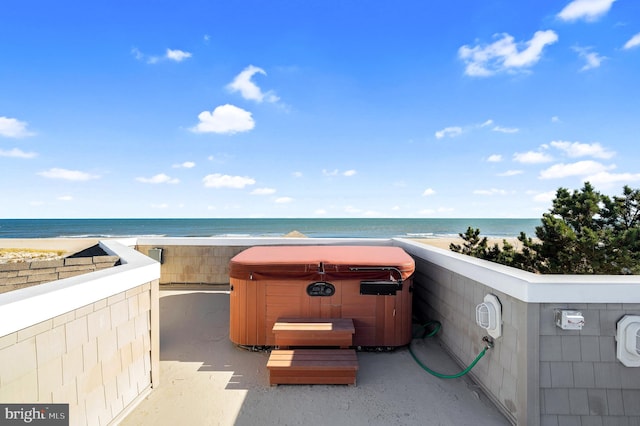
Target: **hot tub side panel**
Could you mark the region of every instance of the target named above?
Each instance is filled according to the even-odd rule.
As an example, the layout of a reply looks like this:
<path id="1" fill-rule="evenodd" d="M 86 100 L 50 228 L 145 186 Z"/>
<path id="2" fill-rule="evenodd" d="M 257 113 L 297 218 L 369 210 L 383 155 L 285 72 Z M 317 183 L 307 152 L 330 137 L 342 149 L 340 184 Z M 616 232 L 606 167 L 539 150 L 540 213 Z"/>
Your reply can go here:
<path id="1" fill-rule="evenodd" d="M 308 296 L 306 287 L 314 281 L 306 280 L 243 280 L 231 278 L 232 290 L 230 294 L 230 340 L 239 345 L 262 346 L 271 346 L 275 344 L 272 329 L 275 322 L 280 318 L 290 317 L 305 318 L 352 318 L 356 330 L 353 342 L 354 346 L 401 346 L 409 343 L 411 339 L 411 279 L 404 280 L 402 289 L 394 295 L 385 296 L 369 295 L 360 295 L 360 279 L 339 280 L 331 281 L 336 290 L 332 296 Z"/>
<path id="2" fill-rule="evenodd" d="M 354 346 L 402 346 L 408 344 L 411 339 L 411 326 L 412 304 L 410 288 L 411 284 L 411 279 L 403 281 L 403 288 L 394 295 L 381 296 L 375 295 L 360 295 L 360 280 L 349 280 L 349 285 L 343 286 L 342 313 L 342 318 L 352 318 L 356 331 L 354 337 Z"/>

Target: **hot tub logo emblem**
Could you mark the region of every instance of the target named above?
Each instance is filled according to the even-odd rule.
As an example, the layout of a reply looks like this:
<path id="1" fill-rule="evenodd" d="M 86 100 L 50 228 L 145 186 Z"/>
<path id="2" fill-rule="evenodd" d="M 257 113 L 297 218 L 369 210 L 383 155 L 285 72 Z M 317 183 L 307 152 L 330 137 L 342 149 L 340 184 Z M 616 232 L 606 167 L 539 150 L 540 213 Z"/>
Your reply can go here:
<path id="1" fill-rule="evenodd" d="M 312 283 L 307 286 L 307 294 L 310 296 L 316 296 L 327 297 L 335 295 L 335 289 L 334 285 L 328 282 L 320 281 L 322 282 L 316 282 Z"/>

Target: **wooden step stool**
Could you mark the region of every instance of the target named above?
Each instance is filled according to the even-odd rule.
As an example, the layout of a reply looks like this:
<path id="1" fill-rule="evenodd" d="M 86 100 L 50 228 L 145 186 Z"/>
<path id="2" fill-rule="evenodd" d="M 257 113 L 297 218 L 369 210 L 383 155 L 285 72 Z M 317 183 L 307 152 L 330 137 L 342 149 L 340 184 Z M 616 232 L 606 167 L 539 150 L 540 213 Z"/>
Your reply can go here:
<path id="1" fill-rule="evenodd" d="M 287 384 L 338 384 L 355 385 L 358 366 L 356 351 L 352 349 L 296 349 L 294 350 L 272 350 L 267 366 L 269 373 L 270 385 Z"/>
<path id="2" fill-rule="evenodd" d="M 282 318 L 277 320 L 273 327 L 275 342 L 281 349 L 272 350 L 267 365 L 270 378 L 270 385 L 287 384 L 340 384 L 355 385 L 358 366 L 356 351 L 348 348 L 352 345 L 353 337 L 355 330 L 352 319 L 332 318 Z M 307 347 L 298 349 L 282 349 L 290 347 Z M 325 347 L 339 347 L 343 349 L 330 349 Z"/>
<path id="3" fill-rule="evenodd" d="M 342 348 L 347 348 L 352 345 L 353 337 L 355 330 L 352 319 L 334 318 L 282 318 L 277 320 L 272 329 L 275 339 L 275 345 L 281 348 L 286 348 L 294 346 L 310 346 L 314 347 L 325 346 L 336 346 Z"/>

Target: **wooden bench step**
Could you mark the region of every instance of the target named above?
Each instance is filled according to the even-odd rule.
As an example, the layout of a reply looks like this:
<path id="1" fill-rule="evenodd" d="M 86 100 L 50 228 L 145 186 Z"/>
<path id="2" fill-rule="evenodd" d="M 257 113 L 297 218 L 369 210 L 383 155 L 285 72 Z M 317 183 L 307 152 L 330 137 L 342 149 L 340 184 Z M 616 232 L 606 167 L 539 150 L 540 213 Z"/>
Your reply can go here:
<path id="1" fill-rule="evenodd" d="M 347 348 L 352 345 L 353 337 L 355 330 L 352 319 L 334 318 L 281 318 L 277 320 L 272 329 L 275 340 L 275 345 L 281 347 L 304 346 L 335 346 L 343 348 Z"/>
<path id="2" fill-rule="evenodd" d="M 270 385 L 287 384 L 338 384 L 355 385 L 358 366 L 357 355 L 354 349 L 297 349 L 295 350 L 272 350 L 267 365 L 270 378 Z"/>

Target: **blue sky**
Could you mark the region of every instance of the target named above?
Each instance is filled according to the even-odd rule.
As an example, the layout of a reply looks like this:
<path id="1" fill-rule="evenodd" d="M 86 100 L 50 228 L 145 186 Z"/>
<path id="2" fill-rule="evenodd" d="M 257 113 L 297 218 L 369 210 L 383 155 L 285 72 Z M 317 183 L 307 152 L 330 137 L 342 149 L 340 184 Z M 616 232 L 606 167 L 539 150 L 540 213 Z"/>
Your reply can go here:
<path id="1" fill-rule="evenodd" d="M 4 0 L 0 14 L 0 218 L 231 217 L 538 217 L 548 209 L 557 188 L 579 189 L 586 179 L 604 194 L 620 195 L 623 186 L 640 187 L 640 2 L 635 0 L 515 1 L 502 0 L 286 1 L 78 1 Z"/>

